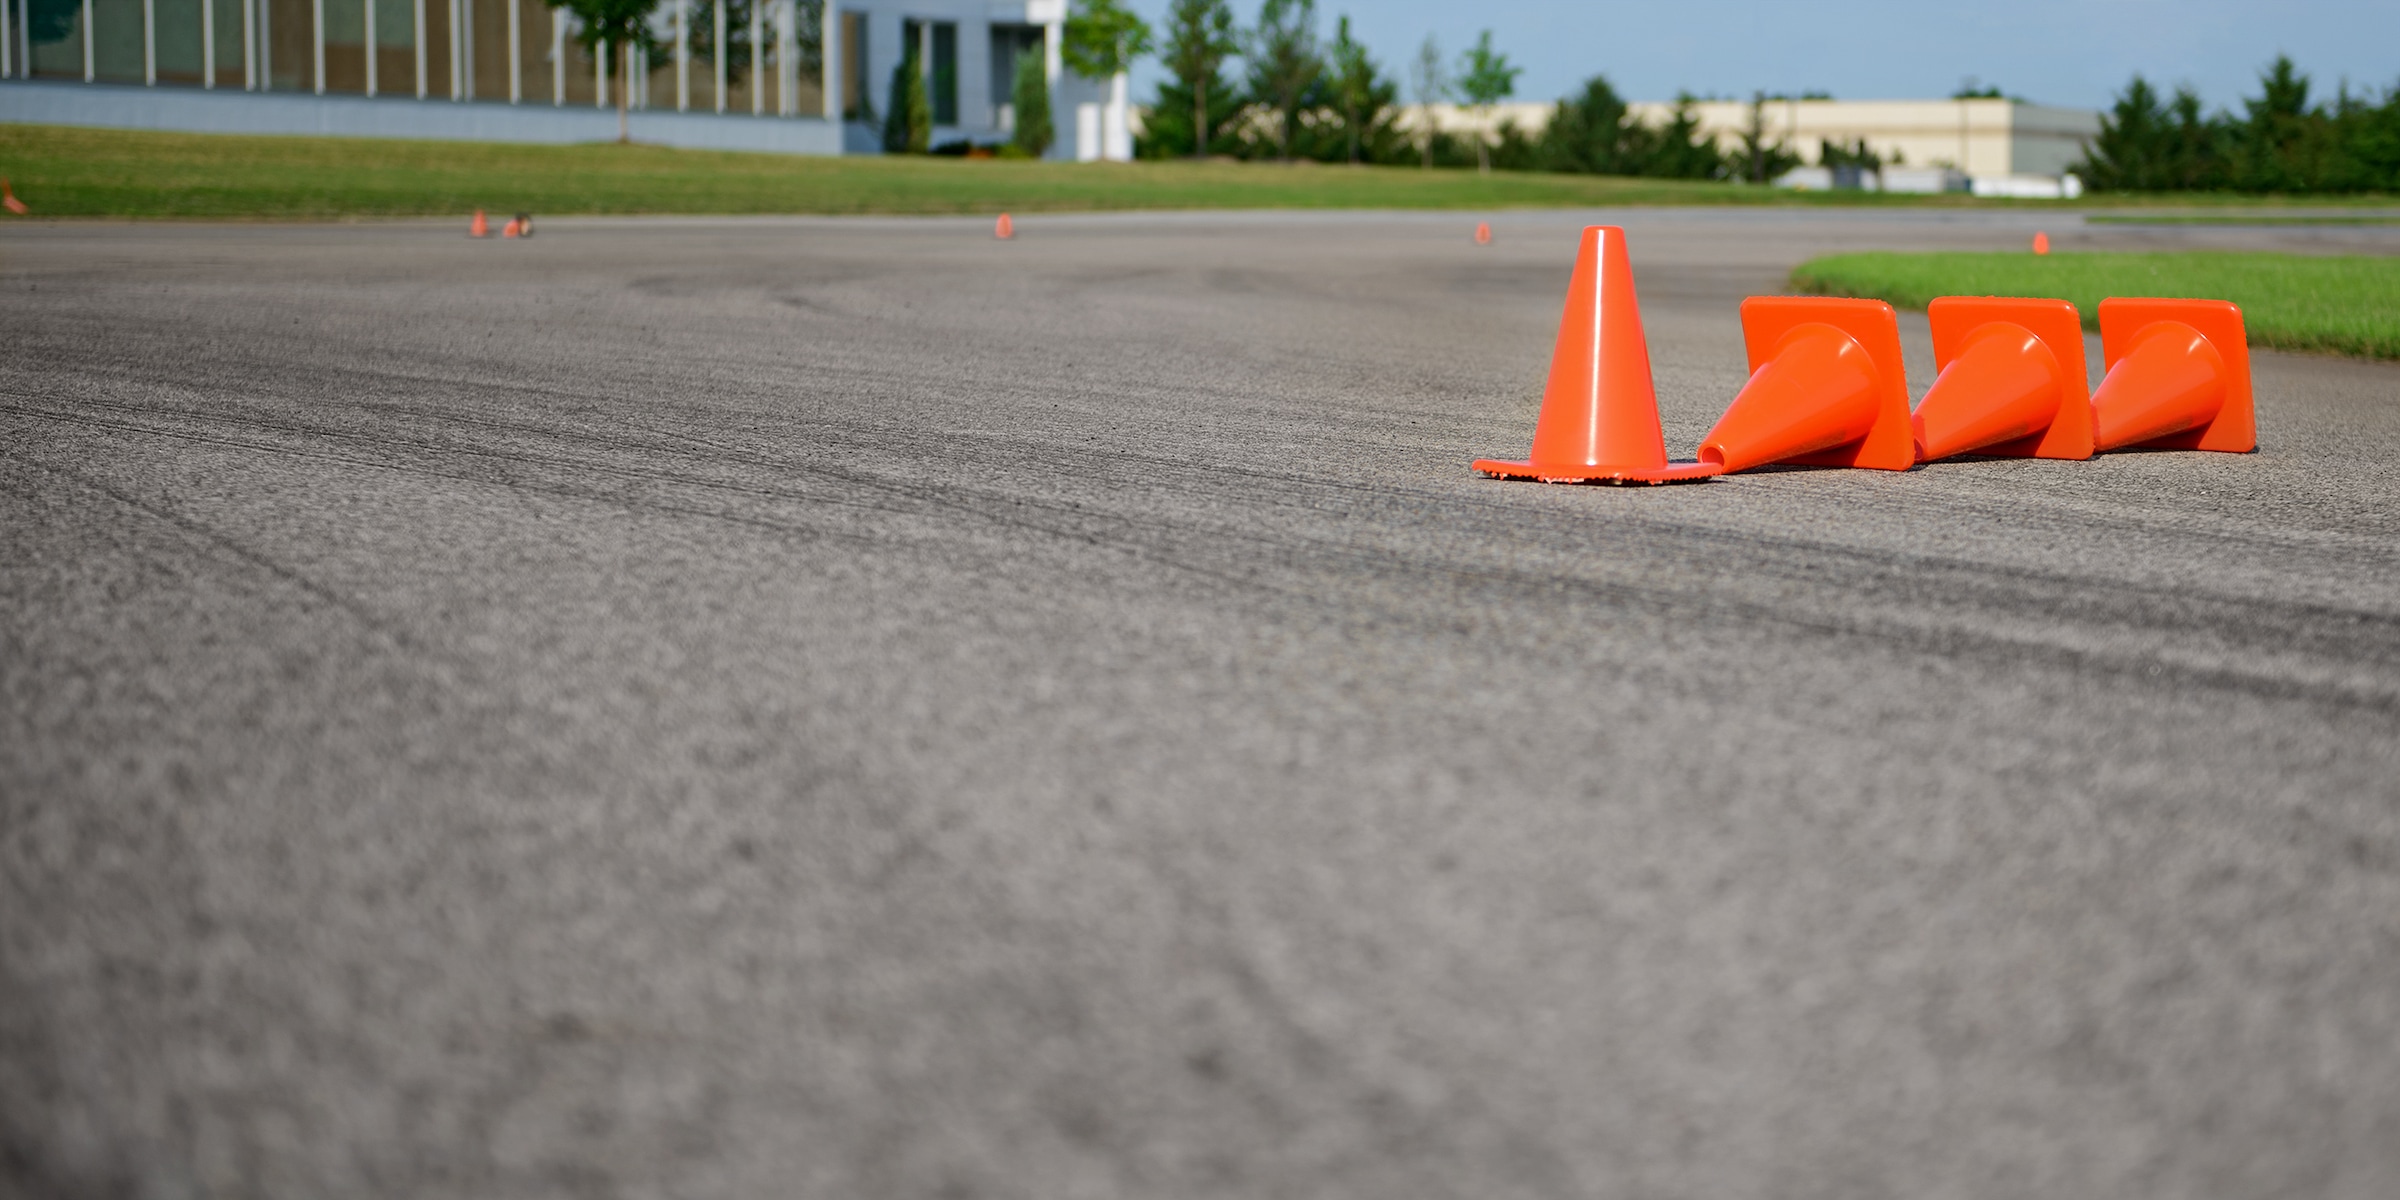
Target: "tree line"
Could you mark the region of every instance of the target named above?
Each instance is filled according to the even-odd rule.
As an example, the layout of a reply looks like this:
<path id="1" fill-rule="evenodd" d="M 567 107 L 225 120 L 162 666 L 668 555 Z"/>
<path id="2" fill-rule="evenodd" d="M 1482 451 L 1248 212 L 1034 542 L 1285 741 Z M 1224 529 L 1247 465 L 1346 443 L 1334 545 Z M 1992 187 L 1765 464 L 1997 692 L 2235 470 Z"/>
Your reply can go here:
<path id="1" fill-rule="evenodd" d="M 2328 102 L 2310 103 L 2311 80 L 2281 55 L 2260 77 L 2261 94 L 2241 100 L 2242 112 L 2205 112 L 2198 94 L 2186 86 L 2167 99 L 2139 73 L 2116 98 L 2078 172 L 2093 188 L 2124 191 L 2222 190 L 2261 193 L 2400 192 L 2400 85 L 2375 96 L 2351 92 L 2346 82 Z"/>

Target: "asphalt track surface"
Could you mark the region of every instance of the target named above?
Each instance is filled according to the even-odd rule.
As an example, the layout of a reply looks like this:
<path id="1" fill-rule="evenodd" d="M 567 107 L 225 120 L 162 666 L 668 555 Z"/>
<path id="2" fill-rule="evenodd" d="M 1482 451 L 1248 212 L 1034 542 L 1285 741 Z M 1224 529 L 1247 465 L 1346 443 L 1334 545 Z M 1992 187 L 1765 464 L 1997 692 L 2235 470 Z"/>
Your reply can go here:
<path id="1" fill-rule="evenodd" d="M 0 1187 L 22 1196 L 827 1197 L 2379 1197 L 2400 1195 L 2400 366 L 2260 353 L 2258 454 L 2119 454 L 2088 463 L 1969 461 L 1895 473 L 1797 470 L 1643 490 L 1505 485 L 1469 473 L 1470 458 L 1525 449 L 1581 213 L 1501 218 L 1492 247 L 1469 243 L 1470 215 L 1033 217 L 1004 245 L 978 220 L 546 221 L 532 243 L 468 243 L 457 226 L 11 225 L 0 259 Z M 2251 244 L 2393 252 L 2396 230 L 2084 229 L 2018 214 L 1626 212 L 1671 451 L 1686 455 L 1743 379 L 1735 304 L 1827 248 L 2022 245 L 2037 220 L 2073 246 Z M 1903 318 L 1919 394 L 1932 372 L 1922 318 Z"/>

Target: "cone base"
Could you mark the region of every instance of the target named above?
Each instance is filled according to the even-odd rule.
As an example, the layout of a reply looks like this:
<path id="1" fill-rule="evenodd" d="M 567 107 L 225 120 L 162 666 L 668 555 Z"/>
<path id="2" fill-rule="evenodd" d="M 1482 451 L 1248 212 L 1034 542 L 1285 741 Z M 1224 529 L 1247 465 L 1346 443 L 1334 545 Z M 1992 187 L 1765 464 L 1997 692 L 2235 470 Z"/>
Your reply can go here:
<path id="1" fill-rule="evenodd" d="M 1524 479 L 1547 483 L 1574 483 L 1644 485 L 1697 481 L 1722 474 L 1722 465 L 1710 463 L 1669 463 L 1658 465 L 1537 464 L 1527 461 L 1475 460 L 1472 465 L 1475 470 L 1495 479 Z"/>

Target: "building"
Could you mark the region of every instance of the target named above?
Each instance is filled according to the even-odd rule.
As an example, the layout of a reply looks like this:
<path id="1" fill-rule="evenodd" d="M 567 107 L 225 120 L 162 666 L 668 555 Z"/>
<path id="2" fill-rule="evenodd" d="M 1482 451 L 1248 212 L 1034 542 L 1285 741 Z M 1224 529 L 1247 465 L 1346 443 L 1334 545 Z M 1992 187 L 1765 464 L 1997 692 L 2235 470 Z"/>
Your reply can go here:
<path id="1" fill-rule="evenodd" d="M 574 17 L 534 0 L 0 0 L 0 120 L 218 132 L 310 133 L 542 142 L 605 140 L 617 136 L 611 72 L 624 73 L 625 55 L 583 47 Z M 1091 82 L 1064 71 L 1059 53 L 1067 0 L 668 0 L 649 22 L 659 53 L 645 56 L 626 89 L 635 139 L 677 145 L 831 154 L 876 152 L 893 73 L 913 45 L 935 116 L 934 143 L 997 143 L 1014 128 L 1010 89 L 1021 56 L 1040 55 L 1051 96 L 1055 159 L 1130 159 L 1132 147 L 1125 78 Z"/>
<path id="2" fill-rule="evenodd" d="M 1757 112 L 1767 142 L 1780 142 L 1811 166 L 1818 163 L 1822 142 L 1852 145 L 1862 141 L 1888 163 L 1924 167 L 1948 167 L 1976 180 L 2025 176 L 2058 179 L 2081 157 L 2100 130 L 2101 115 L 2095 111 L 2029 104 L 2002 99 L 1859 101 L 1781 99 L 1766 101 Z M 1497 105 L 1488 115 L 1446 104 L 1433 109 L 1437 127 L 1450 132 L 1494 131 L 1505 120 L 1530 134 L 1544 129 L 1555 110 L 1552 104 Z M 1738 150 L 1753 118 L 1750 102 L 1710 100 L 1692 105 L 1700 130 L 1725 151 Z M 1627 107 L 1632 118 L 1656 126 L 1670 121 L 1675 105 L 1662 102 L 1636 102 Z M 1417 128 L 1422 116 L 1413 108 L 1400 119 L 1403 129 Z"/>

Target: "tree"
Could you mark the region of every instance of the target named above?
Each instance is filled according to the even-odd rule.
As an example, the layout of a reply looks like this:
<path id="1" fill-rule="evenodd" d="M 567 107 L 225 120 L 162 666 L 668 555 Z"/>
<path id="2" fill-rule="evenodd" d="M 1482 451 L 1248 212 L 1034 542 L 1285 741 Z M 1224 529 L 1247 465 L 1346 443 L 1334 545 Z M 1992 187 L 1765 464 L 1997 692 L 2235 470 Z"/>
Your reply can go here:
<path id="1" fill-rule="evenodd" d="M 550 5 L 573 14 L 580 26 L 575 40 L 596 58 L 613 52 L 619 61 L 616 76 L 620 125 L 619 144 L 629 143 L 629 99 L 635 50 L 641 51 L 645 65 L 659 48 L 648 23 L 660 0 L 549 0 Z"/>
<path id="2" fill-rule="evenodd" d="M 1655 177 L 1705 179 L 1725 174 L 1728 165 L 1712 139 L 1702 132 L 1696 110 L 1697 98 L 1686 92 L 1678 94 L 1668 122 L 1660 128 L 1638 126 L 1628 141 L 1628 154 L 1637 174 Z M 1794 159 L 1783 153 L 1786 169 Z"/>
<path id="3" fill-rule="evenodd" d="M 1559 101 L 1541 139 L 1538 158 L 1545 170 L 1597 174 L 1633 174 L 1626 152 L 1627 105 L 1604 76 L 1595 76 L 1585 82 L 1581 95 Z"/>
<path id="4" fill-rule="evenodd" d="M 2137 72 L 2124 92 L 2116 97 L 2109 113 L 2103 117 L 2099 131 L 2075 171 L 2095 189 L 2113 191 L 2151 191 L 2173 186 L 2170 164 L 2175 133 L 2171 118 L 2152 85 Z"/>
<path id="5" fill-rule="evenodd" d="M 1302 112 L 1311 107 L 1325 70 L 1315 33 L 1315 0 L 1264 0 L 1256 28 L 1251 32 L 1247 54 L 1250 64 L 1250 86 L 1253 97 L 1278 115 L 1277 140 L 1279 158 L 1290 162 Z"/>
<path id="6" fill-rule="evenodd" d="M 1076 0 L 1063 28 L 1062 59 L 1068 69 L 1094 82 L 1107 81 L 1128 70 L 1136 59 L 1150 52 L 1153 34 L 1148 25 L 1136 14 L 1123 7 L 1121 0 Z"/>
<path id="7" fill-rule="evenodd" d="M 1486 29 L 1481 32 L 1477 44 L 1462 55 L 1457 84 L 1460 96 L 1479 112 L 1479 125 L 1488 124 L 1492 107 L 1513 94 L 1516 79 L 1522 69 L 1510 65 L 1505 56 L 1492 49 L 1492 31 Z M 1479 130 L 1476 136 L 1480 170 L 1488 172 L 1490 166 L 1488 138 Z"/>
<path id="8" fill-rule="evenodd" d="M 1411 68 L 1412 91 L 1420 111 L 1422 166 L 1429 169 L 1433 166 L 1436 128 L 1433 106 L 1449 98 L 1452 88 L 1440 49 L 1433 35 L 1429 34 L 1420 48 Z"/>
<path id="9" fill-rule="evenodd" d="M 1242 106 L 1221 76 L 1224 63 L 1240 49 L 1232 13 L 1225 0 L 1175 0 L 1167 16 L 1167 36 L 1163 60 L 1173 79 L 1162 83 L 1145 134 L 1154 139 L 1167 132 L 1160 123 L 1180 120 L 1182 113 L 1190 113 L 1190 154 L 1201 159 L 1210 155 L 1213 134 Z"/>
<path id="10" fill-rule="evenodd" d="M 1012 103 L 1014 111 L 1013 145 L 1031 157 L 1039 158 L 1046 153 L 1053 139 L 1048 82 L 1043 54 L 1019 55 L 1012 87 Z"/>
<path id="11" fill-rule="evenodd" d="M 885 152 L 922 154 L 930 151 L 932 124 L 931 108 L 918 49 L 912 42 L 905 51 L 891 78 L 889 98 L 882 135 L 882 145 Z"/>
<path id="12" fill-rule="evenodd" d="M 1798 155 L 1790 151 L 1780 139 L 1769 142 L 1765 128 L 1764 110 L 1766 99 L 1763 92 L 1754 92 L 1746 125 L 1740 137 L 1741 143 L 1738 168 L 1744 178 L 1754 183 L 1767 183 L 1800 163 Z"/>
<path id="13" fill-rule="evenodd" d="M 1346 139 L 1346 161 L 1354 164 L 1362 161 L 1362 143 L 1381 122 L 1392 97 L 1390 86 L 1382 81 L 1379 70 L 1363 45 L 1352 38 L 1349 17 L 1345 15 L 1338 19 L 1336 36 L 1330 55 L 1331 89 L 1341 108 Z"/>

